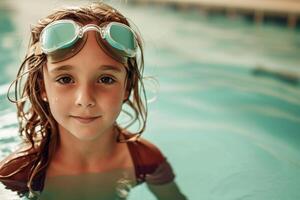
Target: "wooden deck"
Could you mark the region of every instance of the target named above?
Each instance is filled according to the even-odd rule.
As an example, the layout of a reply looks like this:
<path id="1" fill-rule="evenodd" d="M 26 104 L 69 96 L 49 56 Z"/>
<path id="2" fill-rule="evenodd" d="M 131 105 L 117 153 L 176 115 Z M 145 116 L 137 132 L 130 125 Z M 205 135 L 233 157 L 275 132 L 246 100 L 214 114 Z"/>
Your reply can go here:
<path id="1" fill-rule="evenodd" d="M 287 23 L 289 27 L 295 27 L 300 19 L 300 0 L 132 0 L 131 2 L 135 3 L 146 4 L 151 4 L 172 5 L 182 9 L 195 8 L 201 9 L 207 11 L 207 12 L 215 10 L 223 10 L 230 15 L 239 14 L 253 14 L 254 20 L 258 23 L 262 22 L 266 16 L 277 17 L 281 17 L 286 18 Z"/>

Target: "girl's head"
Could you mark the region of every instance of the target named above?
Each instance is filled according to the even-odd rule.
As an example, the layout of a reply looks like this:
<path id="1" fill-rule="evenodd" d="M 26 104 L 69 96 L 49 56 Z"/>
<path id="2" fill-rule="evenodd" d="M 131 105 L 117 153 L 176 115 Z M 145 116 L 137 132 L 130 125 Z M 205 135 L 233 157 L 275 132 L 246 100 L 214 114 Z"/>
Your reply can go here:
<path id="1" fill-rule="evenodd" d="M 116 131 L 114 125 L 117 118 L 121 110 L 123 104 L 128 98 L 129 92 L 126 86 L 128 81 L 127 76 L 127 67 L 107 55 L 99 46 L 96 40 L 96 32 L 86 32 L 87 39 L 84 46 L 76 55 L 61 62 L 52 63 L 48 60 L 43 69 L 43 82 L 45 87 L 42 89 L 41 96 L 43 100 L 49 104 L 50 110 L 53 117 L 56 121 L 58 125 L 61 138 L 69 138 L 70 133 L 78 139 L 87 140 L 95 139 L 104 133 L 111 133 Z"/>
<path id="2" fill-rule="evenodd" d="M 140 37 L 135 30 L 133 34 L 135 43 L 122 43 L 128 46 L 136 44 L 139 48 L 139 63 L 136 55 L 130 51 L 135 47 L 125 50 L 116 47 L 125 39 L 118 40 L 118 30 L 123 35 L 131 31 L 129 22 L 122 14 L 115 9 L 103 3 L 94 3 L 87 6 L 64 8 L 58 10 L 39 21 L 31 30 L 31 39 L 25 59 L 20 68 L 16 82 L 16 99 L 21 136 L 24 136 L 26 142 L 30 142 L 33 149 L 37 150 L 38 154 L 35 167 L 32 171 L 29 182 L 30 188 L 35 175 L 49 163 L 58 141 L 58 130 L 66 129 L 79 139 L 91 139 L 97 136 L 87 134 L 91 132 L 96 132 L 100 134 L 112 127 L 121 128 L 116 121 L 123 104 L 127 104 L 133 111 L 133 116 L 127 111 L 123 111 L 132 117 L 131 121 L 125 128 L 133 124 L 137 119 L 140 123 L 140 130 L 133 136 L 138 136 L 144 131 L 147 114 L 146 100 L 142 98 L 140 94 L 145 98 L 144 88 L 142 83 L 143 63 L 143 51 Z M 55 51 L 47 51 L 47 47 L 43 46 L 44 39 L 53 47 L 52 40 L 46 36 L 41 37 L 41 33 L 45 34 L 45 27 L 54 22 L 59 22 L 62 27 L 88 27 L 90 31 L 86 31 L 83 36 Z M 103 39 L 94 24 L 102 29 L 109 32 L 108 39 Z M 106 28 L 113 23 L 116 27 Z M 26 76 L 24 86 L 21 80 Z M 123 140 L 119 134 L 118 141 Z M 65 26 L 62 22 L 69 22 Z"/>
<path id="3" fill-rule="evenodd" d="M 92 75 L 92 71 L 97 72 L 92 66 L 110 65 L 115 66 L 122 71 L 122 79 L 125 89 L 123 103 L 127 104 L 134 112 L 134 116 L 132 121 L 129 125 L 138 120 L 142 122 L 138 134 L 142 133 L 145 127 L 146 113 L 146 105 L 143 104 L 140 94 L 141 88 L 143 92 L 142 78 L 143 66 L 143 54 L 141 40 L 140 36 L 135 32 L 135 40 L 141 52 L 139 66 L 136 56 L 130 57 L 122 55 L 122 52 L 112 51 L 115 49 L 109 47 L 110 45 L 105 42 L 97 31 L 88 31 L 84 33 L 83 37 L 79 39 L 69 47 L 60 49 L 53 53 L 41 53 L 41 33 L 45 32 L 44 28 L 51 23 L 56 23 L 66 19 L 69 22 L 75 22 L 76 26 L 82 27 L 88 24 L 92 24 L 97 25 L 103 29 L 111 22 L 117 22 L 130 27 L 128 20 L 120 13 L 115 9 L 103 3 L 94 3 L 87 6 L 64 8 L 58 10 L 52 14 L 40 20 L 38 24 L 32 28 L 31 39 L 28 51 L 25 60 L 22 64 L 18 74 L 19 77 L 28 72 L 22 95 L 22 101 L 17 102 L 21 125 L 22 133 L 34 135 L 38 133 L 33 129 L 40 126 L 39 133 L 43 134 L 47 128 L 55 129 L 58 116 L 55 116 L 55 107 L 61 105 L 65 102 L 69 104 L 79 101 L 80 90 L 76 96 L 67 95 L 74 82 L 81 81 L 80 77 L 62 76 L 62 74 L 68 70 L 56 70 L 59 68 L 67 69 L 63 66 L 70 66 L 69 69 L 77 72 L 74 76 L 81 74 L 87 74 Z M 83 111 L 76 110 L 64 114 L 84 117 L 101 116 L 100 110 L 93 113 L 88 108 Z M 89 95 L 97 95 L 98 89 L 89 87 L 92 91 L 87 94 L 82 94 L 82 98 L 90 98 Z M 113 76 L 103 76 L 99 81 L 113 81 Z M 85 50 L 85 47 L 92 43 L 93 51 Z M 26 110 L 24 106 L 27 99 L 29 100 L 30 108 Z M 64 96 L 53 92 L 58 91 L 56 88 L 62 89 Z M 69 81 L 68 86 L 62 86 L 62 81 Z M 80 85 L 80 89 L 88 86 L 86 85 Z M 44 40 L 52 40 L 45 36 Z M 109 96 L 107 94 L 98 94 L 102 96 Z M 81 57 L 83 54 L 87 58 Z M 44 101 L 46 97 L 49 101 Z M 98 53 L 94 51 L 96 49 Z"/>

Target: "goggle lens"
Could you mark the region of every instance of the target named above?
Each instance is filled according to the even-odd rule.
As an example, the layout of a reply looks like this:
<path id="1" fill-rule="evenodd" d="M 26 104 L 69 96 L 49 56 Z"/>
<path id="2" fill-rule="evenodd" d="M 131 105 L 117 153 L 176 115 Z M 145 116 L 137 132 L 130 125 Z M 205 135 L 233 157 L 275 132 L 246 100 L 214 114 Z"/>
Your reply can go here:
<path id="1" fill-rule="evenodd" d="M 128 28 L 121 26 L 117 25 L 113 24 L 115 25 L 111 25 L 110 30 L 110 35 L 113 40 L 122 46 L 121 49 L 116 45 L 115 48 L 119 48 L 121 50 L 127 49 L 132 50 L 133 50 L 136 48 L 135 39 L 133 33 Z"/>
<path id="2" fill-rule="evenodd" d="M 64 23 L 55 24 L 45 30 L 43 34 L 42 41 L 43 48 L 47 51 L 45 52 L 51 52 L 57 49 L 62 48 L 66 48 L 72 45 L 76 40 L 75 41 L 76 35 L 76 28 L 73 24 L 64 22 Z"/>

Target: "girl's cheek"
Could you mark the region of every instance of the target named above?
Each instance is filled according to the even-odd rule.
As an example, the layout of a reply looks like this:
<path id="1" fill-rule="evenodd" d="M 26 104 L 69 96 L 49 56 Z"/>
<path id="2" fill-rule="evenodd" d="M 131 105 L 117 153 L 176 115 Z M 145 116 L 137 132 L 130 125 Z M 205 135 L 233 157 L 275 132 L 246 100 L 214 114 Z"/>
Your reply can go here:
<path id="1" fill-rule="evenodd" d="M 108 102 L 109 100 L 111 104 L 118 104 L 123 101 L 123 91 L 119 90 L 115 91 L 111 93 L 107 93 L 106 95 Z"/>
<path id="2" fill-rule="evenodd" d="M 61 104 L 65 102 L 66 102 L 66 101 L 70 95 L 68 91 L 66 90 L 58 89 L 54 87 L 52 87 L 48 93 L 49 97 L 47 98 L 51 99 L 51 101 L 55 104 L 59 103 Z"/>

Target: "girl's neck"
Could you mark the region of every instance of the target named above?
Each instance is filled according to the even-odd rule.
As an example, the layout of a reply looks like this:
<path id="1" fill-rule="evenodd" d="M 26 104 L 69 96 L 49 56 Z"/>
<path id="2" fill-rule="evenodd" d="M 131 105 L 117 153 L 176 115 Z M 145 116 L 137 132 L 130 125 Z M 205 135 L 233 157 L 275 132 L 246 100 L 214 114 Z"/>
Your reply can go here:
<path id="1" fill-rule="evenodd" d="M 119 145 L 116 141 L 116 134 L 115 127 L 93 140 L 89 140 L 87 141 L 81 140 L 68 133 L 64 130 L 60 128 L 59 141 L 55 155 L 53 160 L 58 162 L 66 166 L 71 166 L 79 170 L 86 171 L 90 171 L 90 169 L 94 169 L 100 166 L 102 166 L 101 163 L 107 163 L 117 151 Z"/>

